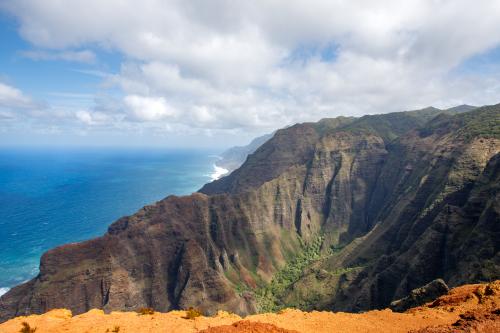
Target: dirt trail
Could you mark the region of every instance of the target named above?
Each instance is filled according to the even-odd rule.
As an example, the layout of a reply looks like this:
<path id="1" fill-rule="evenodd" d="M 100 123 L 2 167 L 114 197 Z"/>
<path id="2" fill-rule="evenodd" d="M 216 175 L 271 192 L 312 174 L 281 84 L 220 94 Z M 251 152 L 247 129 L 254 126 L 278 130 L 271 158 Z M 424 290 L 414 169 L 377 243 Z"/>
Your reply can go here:
<path id="1" fill-rule="evenodd" d="M 23 322 L 27 322 L 32 328 L 37 327 L 36 333 L 103 333 L 107 332 L 132 333 L 174 332 L 179 333 L 201 332 L 208 333 L 231 333 L 235 332 L 258 333 L 288 333 L 305 332 L 322 333 L 347 332 L 351 333 L 364 332 L 402 332 L 425 333 L 470 332 L 500 332 L 500 280 L 489 284 L 467 285 L 453 289 L 446 295 L 424 306 L 411 309 L 404 313 L 395 313 L 390 310 L 372 311 L 361 314 L 322 312 L 303 312 L 298 310 L 288 309 L 276 314 L 270 313 L 248 316 L 244 318 L 225 312 L 220 312 L 214 317 L 199 317 L 192 319 L 184 319 L 186 311 L 173 311 L 166 313 L 155 313 L 151 315 L 139 315 L 133 312 L 114 312 L 105 315 L 101 310 L 92 310 L 82 315 L 72 316 L 70 311 L 61 309 L 51 311 L 45 314 L 14 318 L 0 325 L 0 333 L 19 333 Z"/>

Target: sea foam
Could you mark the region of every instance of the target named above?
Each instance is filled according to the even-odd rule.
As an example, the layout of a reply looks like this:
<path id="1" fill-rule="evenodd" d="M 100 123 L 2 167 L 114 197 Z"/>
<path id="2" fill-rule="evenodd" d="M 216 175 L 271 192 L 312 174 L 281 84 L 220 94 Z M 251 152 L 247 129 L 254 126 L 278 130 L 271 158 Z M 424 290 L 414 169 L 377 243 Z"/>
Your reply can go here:
<path id="1" fill-rule="evenodd" d="M 218 179 L 229 172 L 227 169 L 220 167 L 214 164 L 213 166 L 214 168 L 214 172 L 209 176 L 213 179 L 211 180 L 216 180 Z"/>
<path id="2" fill-rule="evenodd" d="M 0 287 L 0 296 L 1 296 L 6 293 L 10 290 L 10 288 Z"/>

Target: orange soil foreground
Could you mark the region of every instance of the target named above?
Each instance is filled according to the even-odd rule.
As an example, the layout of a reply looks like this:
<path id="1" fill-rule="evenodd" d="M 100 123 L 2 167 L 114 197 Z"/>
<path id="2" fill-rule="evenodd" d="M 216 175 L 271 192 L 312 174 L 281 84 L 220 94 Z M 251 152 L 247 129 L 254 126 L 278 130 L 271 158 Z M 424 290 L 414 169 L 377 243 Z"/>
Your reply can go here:
<path id="1" fill-rule="evenodd" d="M 131 333 L 176 332 L 231 333 L 235 332 L 272 333 L 310 332 L 317 333 L 350 332 L 402 332 L 425 333 L 464 332 L 500 332 L 500 280 L 488 284 L 467 285 L 453 289 L 451 292 L 424 306 L 411 309 L 404 313 L 395 313 L 390 310 L 372 311 L 360 314 L 323 312 L 304 312 L 297 310 L 288 309 L 276 314 L 270 313 L 248 316 L 243 319 L 235 314 L 220 312 L 214 317 L 197 317 L 193 319 L 184 319 L 186 311 L 173 311 L 166 313 L 155 313 L 151 315 L 140 315 L 134 312 L 114 312 L 105 315 L 102 310 L 92 310 L 84 314 L 73 316 L 69 310 L 59 309 L 42 314 L 15 318 L 0 325 L 0 333 L 19 333 L 23 322 L 28 323 L 32 329 L 36 327 L 36 333 L 56 333 L 60 332 L 83 333 L 103 333 L 108 332 Z"/>

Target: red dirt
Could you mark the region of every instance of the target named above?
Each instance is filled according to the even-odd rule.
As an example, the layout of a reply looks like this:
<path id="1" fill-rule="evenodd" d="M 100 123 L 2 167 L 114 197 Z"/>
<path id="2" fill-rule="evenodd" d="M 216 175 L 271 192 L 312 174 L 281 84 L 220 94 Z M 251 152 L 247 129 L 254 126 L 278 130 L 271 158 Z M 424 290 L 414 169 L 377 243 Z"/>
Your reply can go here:
<path id="1" fill-rule="evenodd" d="M 251 333 L 299 333 L 298 331 L 294 331 L 281 328 L 271 324 L 246 321 L 235 322 L 231 325 L 227 325 L 210 328 L 200 331 L 200 333 L 236 333 L 240 332 Z"/>
<path id="2" fill-rule="evenodd" d="M 449 293 L 426 305 L 411 309 L 404 313 L 395 313 L 388 309 L 380 311 L 375 310 L 360 314 L 334 312 L 304 312 L 288 308 L 278 313 L 267 313 L 249 316 L 243 319 L 235 314 L 220 312 L 214 317 L 197 317 L 193 319 L 184 319 L 186 311 L 175 311 L 142 315 L 132 312 L 114 312 L 107 314 L 95 309 L 81 315 L 73 316 L 70 311 L 62 309 L 50 311 L 42 315 L 33 315 L 25 317 L 18 317 L 0 324 L 0 333 L 19 333 L 23 322 L 27 322 L 32 328 L 37 328 L 36 333 L 98 333 L 111 332 L 118 326 L 120 333 L 153 333 L 158 332 L 192 333 L 196 332 L 213 333 L 231 333 L 235 332 L 250 333 L 270 332 L 275 333 L 330 333 L 341 332 L 350 333 L 371 332 L 391 333 L 400 332 L 425 333 L 476 332 L 487 333 L 500 332 L 500 280 L 487 284 L 467 285 L 453 289 Z"/>
<path id="3" fill-rule="evenodd" d="M 500 332 L 500 305 L 498 301 L 500 293 L 500 286 L 498 282 L 485 285 L 473 285 L 465 286 L 452 290 L 449 294 L 441 297 L 429 305 L 430 308 L 437 307 L 447 307 L 454 310 L 456 306 L 460 307 L 467 302 L 477 301 L 479 306 L 475 307 L 460 314 L 458 320 L 450 325 L 440 325 L 433 327 L 428 327 L 418 330 L 412 331 L 412 333 L 447 333 L 464 332 L 473 333 L 477 332 L 486 333 L 496 333 Z M 460 292 L 456 292 L 459 288 Z"/>

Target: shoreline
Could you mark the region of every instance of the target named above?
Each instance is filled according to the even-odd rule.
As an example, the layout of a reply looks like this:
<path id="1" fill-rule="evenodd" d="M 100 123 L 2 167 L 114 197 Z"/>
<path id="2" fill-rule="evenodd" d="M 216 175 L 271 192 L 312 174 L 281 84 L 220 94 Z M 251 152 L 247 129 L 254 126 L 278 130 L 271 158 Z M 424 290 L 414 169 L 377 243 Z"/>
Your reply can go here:
<path id="1" fill-rule="evenodd" d="M 0 287 L 0 297 L 7 293 L 10 289 L 11 288 L 5 287 Z"/>
<path id="2" fill-rule="evenodd" d="M 229 172 L 229 170 L 222 167 L 217 166 L 215 162 L 213 165 L 214 172 L 210 174 L 210 176 L 212 181 L 213 181 L 217 180 L 223 176 L 228 174 Z"/>

